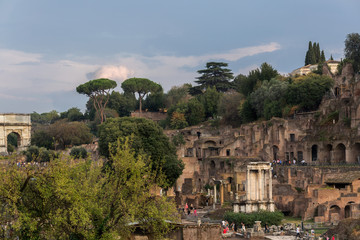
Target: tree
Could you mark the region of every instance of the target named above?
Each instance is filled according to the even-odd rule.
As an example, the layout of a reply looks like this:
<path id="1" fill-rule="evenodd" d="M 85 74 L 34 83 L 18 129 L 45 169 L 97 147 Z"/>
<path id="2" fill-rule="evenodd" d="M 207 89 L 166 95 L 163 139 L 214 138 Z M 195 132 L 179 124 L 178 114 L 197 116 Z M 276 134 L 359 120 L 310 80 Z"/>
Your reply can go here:
<path id="1" fill-rule="evenodd" d="M 264 81 L 261 86 L 250 95 L 250 99 L 249 99 L 252 107 L 257 110 L 256 111 L 257 117 L 264 117 L 264 108 L 267 103 L 275 101 L 283 101 L 285 104 L 285 97 L 288 86 L 288 82 L 275 79 L 273 79 L 269 81 Z"/>
<path id="2" fill-rule="evenodd" d="M 136 108 L 136 99 L 134 94 L 132 93 L 120 93 L 116 91 L 113 91 L 109 99 L 108 108 L 115 110 L 116 110 L 120 117 L 129 116 L 130 116 L 131 112 L 135 110 Z"/>
<path id="3" fill-rule="evenodd" d="M 86 95 L 93 100 L 93 103 L 94 107 L 98 113 L 102 124 L 105 120 L 104 109 L 105 109 L 109 99 L 110 93 L 110 91 L 116 87 L 117 83 L 114 81 L 109 79 L 101 78 L 99 79 L 91 80 L 86 83 L 79 85 L 76 89 L 77 92 L 81 94 L 85 94 Z"/>
<path id="4" fill-rule="evenodd" d="M 107 157 L 111 157 L 111 146 L 117 143 L 118 138 L 132 136 L 131 148 L 133 148 L 136 153 L 142 152 L 148 155 L 150 160 L 147 164 L 151 165 L 154 172 L 158 176 L 162 171 L 165 175 L 166 181 L 160 184 L 164 187 L 171 187 L 182 173 L 184 166 L 181 160 L 178 159 L 174 145 L 169 141 L 168 137 L 164 134 L 162 129 L 158 125 L 152 121 L 144 118 L 140 118 L 122 117 L 124 118 L 109 119 L 99 127 L 99 149 L 101 154 Z"/>
<path id="5" fill-rule="evenodd" d="M 144 107 L 149 111 L 157 112 L 158 111 L 161 109 L 165 108 L 165 97 L 163 92 L 163 88 L 160 86 L 157 90 L 149 94 L 146 98 L 144 102 Z"/>
<path id="6" fill-rule="evenodd" d="M 177 87 L 176 86 L 171 88 L 165 95 L 165 107 L 168 108 L 177 104 L 181 102 L 186 102 L 190 97 L 189 92 L 189 88 L 191 88 L 191 84 L 184 84 L 184 85 Z"/>
<path id="7" fill-rule="evenodd" d="M 80 110 L 79 108 L 74 107 L 72 108 L 71 108 L 67 111 L 60 114 L 60 118 L 64 119 L 66 118 L 70 121 L 80 121 L 84 119 L 84 115 L 83 114 Z"/>
<path id="8" fill-rule="evenodd" d="M 288 88 L 286 92 L 286 103 L 294 106 L 297 105 L 299 106 L 299 110 L 306 111 L 312 111 L 317 109 L 320 104 L 322 99 L 326 92 L 328 92 L 334 83 L 330 77 L 322 75 L 312 74 L 307 75 L 298 77 L 294 79 L 292 84 L 289 84 Z"/>
<path id="9" fill-rule="evenodd" d="M 147 157 L 141 153 L 136 154 L 128 145 L 132 145 L 127 138 L 115 144 L 111 158 L 112 163 L 111 168 L 104 168 L 95 161 L 81 159 L 76 161 L 64 158 L 60 159 L 56 158 L 43 167 L 29 166 L 21 168 L 17 167 L 15 160 L 0 170 L 0 206 L 1 204 L 0 226 L 8 225 L 8 231 L 12 233 L 14 238 L 25 239 L 128 239 L 131 233 L 135 231 L 134 223 L 138 223 L 142 231 L 150 234 L 156 239 L 162 239 L 171 229 L 171 222 L 176 222 L 178 216 L 174 202 L 168 200 L 164 197 L 151 195 L 151 190 L 156 189 L 155 176 L 151 173 L 151 168 L 146 165 Z"/>
<path id="10" fill-rule="evenodd" d="M 206 69 L 196 71 L 202 76 L 196 78 L 199 79 L 195 81 L 195 82 L 200 85 L 190 88 L 190 92 L 192 95 L 196 95 L 207 90 L 207 89 L 211 87 L 215 87 L 216 90 L 220 92 L 225 92 L 229 89 L 231 88 L 231 82 L 230 82 L 233 78 L 233 74 L 230 69 L 225 68 L 229 65 L 227 63 L 219 62 L 208 62 L 206 65 Z"/>
<path id="11" fill-rule="evenodd" d="M 239 127 L 241 124 L 241 119 L 239 114 L 239 110 L 238 110 L 241 105 L 244 98 L 240 93 L 236 92 L 232 91 L 234 92 L 229 92 L 224 94 L 220 100 L 218 107 L 218 112 L 219 114 L 222 118 L 222 122 L 227 125 L 231 125 L 235 127 Z"/>
<path id="12" fill-rule="evenodd" d="M 320 62 L 323 63 L 326 61 L 325 55 L 323 49 L 321 52 Z"/>
<path id="13" fill-rule="evenodd" d="M 222 93 L 218 92 L 215 87 L 209 87 L 205 92 L 205 93 L 201 95 L 200 94 L 198 98 L 201 103 L 203 104 L 205 112 L 205 117 L 208 118 L 210 117 L 213 118 L 217 116 L 218 107 L 219 101 L 222 95 Z"/>
<path id="14" fill-rule="evenodd" d="M 161 85 L 158 84 L 148 79 L 144 78 L 131 78 L 124 81 L 121 86 L 125 93 L 128 92 L 133 93 L 133 94 L 137 93 L 139 97 L 139 108 L 140 114 L 142 111 L 142 101 L 146 94 L 159 91 L 159 89 L 162 89 Z"/>
<path id="15" fill-rule="evenodd" d="M 344 50 L 346 58 L 352 61 L 353 67 L 355 72 L 357 73 L 360 69 L 360 37 L 359 33 L 350 33 L 352 34 L 348 34 L 346 39 L 345 42 L 345 50 Z"/>

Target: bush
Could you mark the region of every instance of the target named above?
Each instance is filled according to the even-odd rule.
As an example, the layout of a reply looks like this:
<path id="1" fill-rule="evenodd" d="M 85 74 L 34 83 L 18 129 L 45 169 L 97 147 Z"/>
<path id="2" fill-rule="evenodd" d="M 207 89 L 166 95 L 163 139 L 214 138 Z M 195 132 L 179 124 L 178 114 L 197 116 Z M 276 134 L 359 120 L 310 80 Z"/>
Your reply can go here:
<path id="1" fill-rule="evenodd" d="M 76 147 L 71 149 L 70 156 L 71 156 L 77 159 L 83 158 L 84 160 L 87 156 L 87 152 L 85 148 L 81 147 Z"/>
<path id="2" fill-rule="evenodd" d="M 284 217 L 283 213 L 278 211 L 273 212 L 265 211 L 257 211 L 259 212 L 247 213 L 242 213 L 226 212 L 224 216 L 224 219 L 228 221 L 229 223 L 234 222 L 237 226 L 241 226 L 241 223 L 244 223 L 247 227 L 251 227 L 254 225 L 255 221 L 261 221 L 263 227 L 266 223 L 268 226 L 275 225 L 280 225 L 282 220 Z"/>
<path id="3" fill-rule="evenodd" d="M 23 152 L 26 156 L 26 161 L 29 162 L 35 161 L 36 162 L 48 162 L 52 159 L 56 157 L 56 153 L 55 152 L 42 147 L 40 148 L 36 146 L 30 146 L 27 151 Z"/>

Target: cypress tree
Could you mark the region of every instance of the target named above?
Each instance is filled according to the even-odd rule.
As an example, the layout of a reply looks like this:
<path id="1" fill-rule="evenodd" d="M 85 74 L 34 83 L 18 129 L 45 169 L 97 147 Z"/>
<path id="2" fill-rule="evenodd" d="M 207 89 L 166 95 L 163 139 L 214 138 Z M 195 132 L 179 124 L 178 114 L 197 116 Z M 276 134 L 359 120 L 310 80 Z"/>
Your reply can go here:
<path id="1" fill-rule="evenodd" d="M 320 62 L 322 63 L 326 61 L 323 49 L 321 52 Z"/>
<path id="2" fill-rule="evenodd" d="M 309 64 L 311 64 L 310 59 L 311 54 L 312 50 L 312 43 L 313 42 L 309 41 L 308 50 L 306 53 L 305 60 L 305 66 Z"/>
<path id="3" fill-rule="evenodd" d="M 331 55 L 330 60 L 334 60 L 332 54 Z"/>

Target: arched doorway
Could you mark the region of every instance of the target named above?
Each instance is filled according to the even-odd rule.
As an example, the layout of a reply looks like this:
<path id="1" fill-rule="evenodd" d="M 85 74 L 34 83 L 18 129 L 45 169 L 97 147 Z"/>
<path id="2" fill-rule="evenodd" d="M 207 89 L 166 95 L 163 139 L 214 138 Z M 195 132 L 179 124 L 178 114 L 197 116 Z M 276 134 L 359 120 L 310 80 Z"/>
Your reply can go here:
<path id="1" fill-rule="evenodd" d="M 331 223 L 336 222 L 338 222 L 340 219 L 340 207 L 336 205 L 332 205 L 329 210 L 329 219 Z"/>
<path id="2" fill-rule="evenodd" d="M 333 146 L 331 144 L 327 144 L 325 148 L 325 159 L 326 157 L 325 162 L 326 162 L 330 164 L 332 159 L 332 154 Z"/>
<path id="3" fill-rule="evenodd" d="M 272 149 L 273 155 L 273 160 L 276 160 L 280 157 L 278 155 L 279 149 L 276 145 L 273 145 Z"/>
<path id="4" fill-rule="evenodd" d="M 341 143 L 337 145 L 334 151 L 334 161 L 337 163 L 346 163 L 346 148 L 344 144 Z"/>
<path id="5" fill-rule="evenodd" d="M 345 209 L 345 218 L 351 218 L 352 216 L 352 205 L 355 203 L 352 201 L 350 202 L 348 202 L 347 205 L 346 204 L 344 211 Z"/>
<path id="6" fill-rule="evenodd" d="M 312 161 L 316 161 L 318 158 L 318 147 L 317 145 L 313 145 L 311 149 L 311 153 L 312 159 L 311 157 Z"/>
<path id="7" fill-rule="evenodd" d="M 353 162 L 355 163 L 359 163 L 360 165 L 360 143 L 355 143 L 353 147 Z"/>
<path id="8" fill-rule="evenodd" d="M 21 143 L 21 138 L 19 134 L 15 132 L 11 132 L 11 133 L 7 135 L 7 149 L 8 153 L 11 153 L 16 152 L 17 148 L 20 147 Z"/>

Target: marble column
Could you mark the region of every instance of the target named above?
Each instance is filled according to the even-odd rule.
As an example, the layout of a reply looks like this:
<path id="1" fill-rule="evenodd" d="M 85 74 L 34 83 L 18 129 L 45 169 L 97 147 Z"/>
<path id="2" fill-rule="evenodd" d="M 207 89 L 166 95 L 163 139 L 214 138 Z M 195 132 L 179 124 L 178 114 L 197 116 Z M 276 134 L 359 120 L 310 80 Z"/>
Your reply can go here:
<path id="1" fill-rule="evenodd" d="M 247 173 L 246 184 L 246 198 L 247 200 L 251 200 L 250 189 L 250 171 L 251 170 L 247 169 Z"/>
<path id="2" fill-rule="evenodd" d="M 270 167 L 269 174 L 269 200 L 272 201 L 272 174 L 271 169 Z"/>

